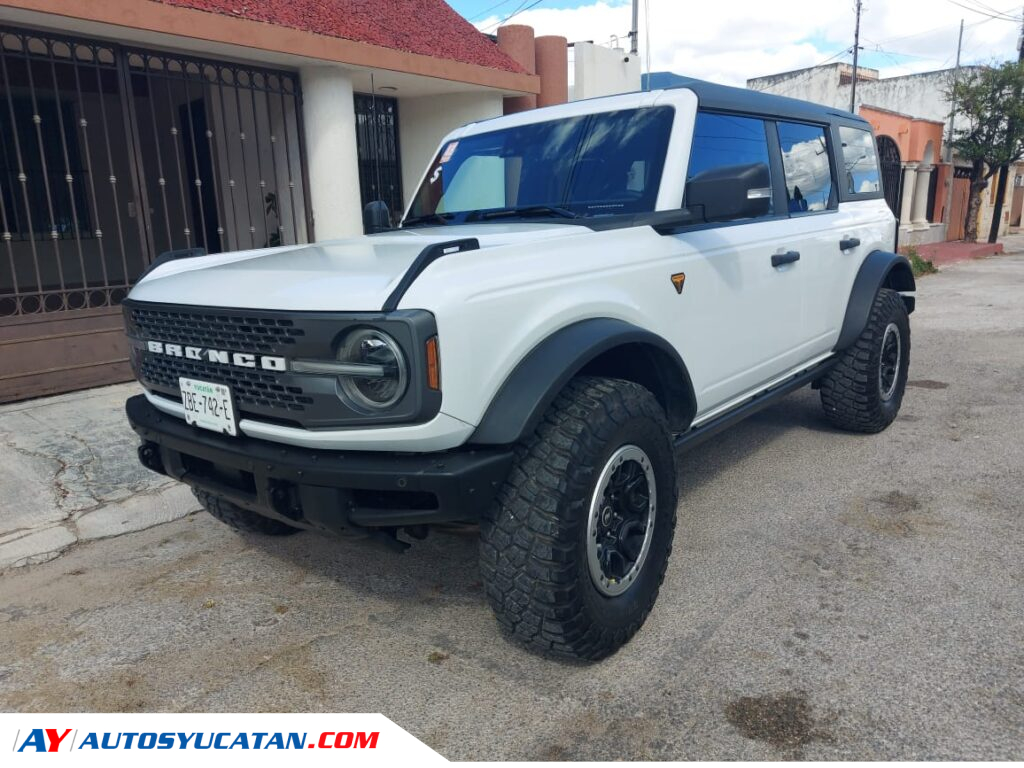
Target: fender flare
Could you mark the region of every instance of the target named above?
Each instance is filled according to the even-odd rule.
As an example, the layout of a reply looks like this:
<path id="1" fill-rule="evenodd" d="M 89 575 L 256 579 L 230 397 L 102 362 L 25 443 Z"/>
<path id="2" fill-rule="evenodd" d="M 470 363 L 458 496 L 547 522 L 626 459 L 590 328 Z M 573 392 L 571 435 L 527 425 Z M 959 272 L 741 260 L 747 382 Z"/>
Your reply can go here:
<path id="1" fill-rule="evenodd" d="M 556 331 L 536 345 L 516 366 L 492 399 L 483 417 L 468 442 L 479 445 L 504 445 L 517 442 L 535 429 L 549 406 L 570 380 L 603 354 L 624 346 L 653 354 L 664 364 L 656 368 L 658 382 L 667 400 L 663 403 L 673 427 L 682 422 L 685 430 L 697 409 L 694 390 L 686 367 L 675 348 L 661 336 L 621 320 L 609 318 L 593 318 L 580 321 Z"/>
<path id="2" fill-rule="evenodd" d="M 870 253 L 862 263 L 854 282 L 848 302 L 843 324 L 833 351 L 839 352 L 852 345 L 867 326 L 872 305 L 879 290 L 884 287 L 889 287 L 900 292 L 912 292 L 916 290 L 916 284 L 909 260 L 901 254 L 876 250 Z M 903 295 L 903 299 L 909 315 L 915 309 L 915 297 Z"/>

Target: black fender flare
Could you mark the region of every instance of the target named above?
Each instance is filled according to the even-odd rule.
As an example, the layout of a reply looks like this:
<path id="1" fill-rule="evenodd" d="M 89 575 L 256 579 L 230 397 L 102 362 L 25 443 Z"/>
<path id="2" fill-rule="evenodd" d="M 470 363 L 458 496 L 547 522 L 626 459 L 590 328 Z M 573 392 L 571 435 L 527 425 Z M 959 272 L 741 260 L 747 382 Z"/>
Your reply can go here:
<path id="1" fill-rule="evenodd" d="M 867 324 L 872 305 L 879 290 L 885 286 L 901 292 L 911 292 L 916 290 L 916 284 L 910 262 L 905 256 L 895 253 L 877 250 L 870 253 L 862 263 L 854 282 L 848 302 L 843 324 L 834 351 L 841 351 L 852 345 L 863 331 Z M 915 309 L 915 296 L 902 296 L 909 314 Z"/>
<path id="2" fill-rule="evenodd" d="M 663 402 L 673 428 L 682 421 L 684 430 L 696 411 L 694 390 L 686 367 L 675 348 L 661 336 L 621 320 L 609 318 L 591 318 L 563 327 L 540 342 L 519 362 L 496 393 L 468 443 L 480 445 L 504 445 L 517 442 L 535 430 L 546 410 L 570 380 L 603 354 L 621 347 L 650 351 L 662 364 L 656 367 L 659 386 L 667 402 Z"/>

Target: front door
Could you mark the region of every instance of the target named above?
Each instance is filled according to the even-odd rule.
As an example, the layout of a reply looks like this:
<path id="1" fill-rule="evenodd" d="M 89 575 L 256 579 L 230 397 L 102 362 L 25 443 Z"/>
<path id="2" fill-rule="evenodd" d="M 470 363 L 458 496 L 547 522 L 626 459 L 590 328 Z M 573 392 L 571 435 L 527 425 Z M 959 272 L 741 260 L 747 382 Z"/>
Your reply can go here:
<path id="1" fill-rule="evenodd" d="M 784 255 L 796 246 L 779 238 L 779 224 L 786 220 L 786 202 L 774 194 L 770 211 L 763 219 L 716 223 L 677 235 L 678 270 L 686 273 L 685 317 L 680 318 L 687 358 L 702 415 L 766 383 L 798 364 L 803 337 L 802 318 L 802 265 L 799 260 L 773 264 L 773 256 Z M 687 178 L 722 167 L 758 163 L 771 165 L 768 131 L 775 128 L 761 119 L 738 115 L 697 112 Z"/>

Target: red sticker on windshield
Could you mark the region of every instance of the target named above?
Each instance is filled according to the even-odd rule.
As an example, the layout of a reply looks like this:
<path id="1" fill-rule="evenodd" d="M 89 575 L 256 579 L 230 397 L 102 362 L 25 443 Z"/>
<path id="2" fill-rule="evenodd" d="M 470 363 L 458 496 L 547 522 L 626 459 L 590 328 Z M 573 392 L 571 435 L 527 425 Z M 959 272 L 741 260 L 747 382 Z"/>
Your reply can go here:
<path id="1" fill-rule="evenodd" d="M 445 163 L 449 161 L 453 155 L 457 148 L 459 141 L 453 141 L 446 146 L 440 159 L 440 163 Z"/>

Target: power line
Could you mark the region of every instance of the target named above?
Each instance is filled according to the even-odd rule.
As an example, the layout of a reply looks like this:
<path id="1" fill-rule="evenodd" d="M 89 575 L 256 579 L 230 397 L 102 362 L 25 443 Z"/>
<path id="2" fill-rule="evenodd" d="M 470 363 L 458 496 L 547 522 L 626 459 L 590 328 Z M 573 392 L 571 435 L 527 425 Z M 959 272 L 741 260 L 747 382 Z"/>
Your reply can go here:
<path id="1" fill-rule="evenodd" d="M 946 1 L 956 6 L 974 13 L 985 16 L 991 19 L 1010 21 L 1015 23 L 1019 23 L 1020 19 L 1016 17 L 1013 17 L 1000 13 L 993 14 L 969 5 L 959 2 L 956 0 L 948 0 Z"/>
<path id="2" fill-rule="evenodd" d="M 1015 10 L 1016 6 L 1006 11 L 1000 11 L 977 0 L 969 0 L 972 4 L 1000 17 L 1012 17 L 1011 11 Z"/>
<path id="3" fill-rule="evenodd" d="M 510 0 L 501 0 L 501 1 L 474 15 L 466 19 L 470 21 L 481 18 L 486 18 L 486 15 L 492 11 L 512 1 Z"/>
<path id="4" fill-rule="evenodd" d="M 946 24 L 920 31 L 903 35 L 887 38 L 877 42 L 877 44 L 885 45 L 892 42 L 899 41 L 922 36 L 941 31 L 945 31 L 951 27 L 955 28 L 957 24 Z M 966 30 L 990 22 L 993 18 L 988 18 L 964 25 Z"/>
<path id="5" fill-rule="evenodd" d="M 540 4 L 543 0 L 534 0 L 532 3 L 528 0 L 524 0 L 516 10 L 503 19 L 479 31 L 486 32 L 492 29 L 503 25 L 516 16 Z"/>

